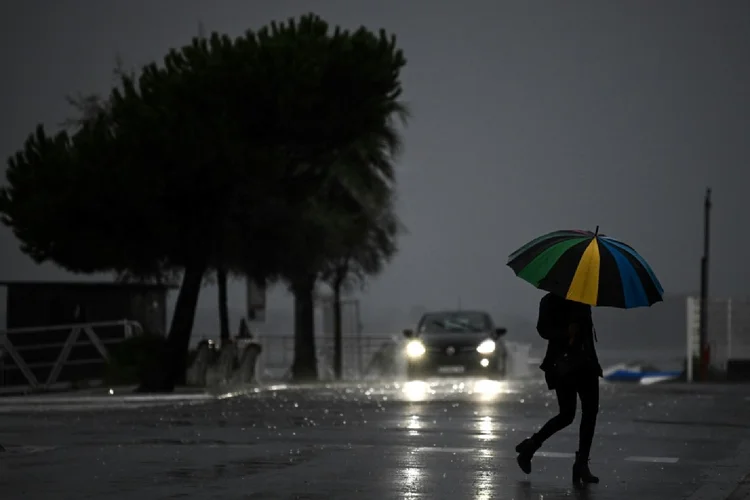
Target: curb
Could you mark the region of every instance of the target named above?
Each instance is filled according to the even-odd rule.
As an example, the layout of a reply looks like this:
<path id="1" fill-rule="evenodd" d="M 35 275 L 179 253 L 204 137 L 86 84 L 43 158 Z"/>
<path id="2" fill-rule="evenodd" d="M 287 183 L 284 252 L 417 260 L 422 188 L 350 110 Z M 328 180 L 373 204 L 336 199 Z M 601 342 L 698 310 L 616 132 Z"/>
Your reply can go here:
<path id="1" fill-rule="evenodd" d="M 80 409 L 95 410 L 122 409 L 175 404 L 200 404 L 229 399 L 272 391 L 287 390 L 296 388 L 301 386 L 282 384 L 263 384 L 216 388 L 200 391 L 194 390 L 163 394 L 152 394 L 134 393 L 130 391 L 123 391 L 119 394 L 100 393 L 95 395 L 74 395 L 64 396 L 48 394 L 6 397 L 0 398 L 0 415 L 6 415 L 28 411 L 74 411 Z"/>
<path id="2" fill-rule="evenodd" d="M 748 473 L 743 479 L 737 487 L 732 493 L 726 500 L 744 500 L 750 498 L 750 473 Z"/>

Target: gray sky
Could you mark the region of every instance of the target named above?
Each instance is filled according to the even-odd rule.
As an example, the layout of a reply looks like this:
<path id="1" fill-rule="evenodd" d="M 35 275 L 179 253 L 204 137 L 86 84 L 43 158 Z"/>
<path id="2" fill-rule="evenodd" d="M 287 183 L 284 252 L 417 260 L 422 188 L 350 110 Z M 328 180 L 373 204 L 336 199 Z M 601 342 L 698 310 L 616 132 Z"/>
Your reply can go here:
<path id="1" fill-rule="evenodd" d="M 0 6 L 0 28 L 3 75 L 0 97 L 0 154 L 7 156 L 17 149 L 38 121 L 53 126 L 71 114 L 64 100 L 65 94 L 108 90 L 115 55 L 119 53 L 127 65 L 137 65 L 162 56 L 168 48 L 186 43 L 202 21 L 206 29 L 236 34 L 269 21 L 312 11 L 347 27 L 385 28 L 397 34 L 409 61 L 404 74 L 405 97 L 413 108 L 413 118 L 405 134 L 406 149 L 400 168 L 400 213 L 410 232 L 401 241 L 402 250 L 393 265 L 369 287 L 364 307 L 454 306 L 460 294 L 464 306 L 484 307 L 499 313 L 533 314 L 539 294 L 505 267 L 507 254 L 542 231 L 573 227 L 600 230 L 632 243 L 651 263 L 668 293 L 698 290 L 703 191 L 708 184 L 714 188 L 712 292 L 719 295 L 746 295 L 750 272 L 750 237 L 739 222 L 746 216 L 750 157 L 750 70 L 746 61 L 750 42 L 750 4 L 743 1 L 574 1 L 322 0 L 314 2 L 282 0 L 162 1 L 29 0 Z M 20 252 L 12 233 L 0 229 L 0 279 L 64 279 L 70 276 L 50 266 L 38 267 Z M 233 307 L 244 305 L 243 289 L 238 284 L 230 295 Z M 216 293 L 206 290 L 201 303 L 213 306 Z M 273 305 L 283 305 L 285 299 L 275 296 Z"/>

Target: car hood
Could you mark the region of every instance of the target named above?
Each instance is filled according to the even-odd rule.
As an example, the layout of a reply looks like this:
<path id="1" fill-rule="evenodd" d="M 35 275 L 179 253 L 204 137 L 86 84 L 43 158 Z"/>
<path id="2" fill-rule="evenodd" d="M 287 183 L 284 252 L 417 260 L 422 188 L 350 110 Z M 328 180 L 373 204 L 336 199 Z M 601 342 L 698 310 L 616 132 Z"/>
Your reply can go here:
<path id="1" fill-rule="evenodd" d="M 464 332 L 459 333 L 447 333 L 421 334 L 419 337 L 422 343 L 428 346 L 465 346 L 472 345 L 477 346 L 483 341 L 492 338 L 489 332 L 474 333 Z"/>

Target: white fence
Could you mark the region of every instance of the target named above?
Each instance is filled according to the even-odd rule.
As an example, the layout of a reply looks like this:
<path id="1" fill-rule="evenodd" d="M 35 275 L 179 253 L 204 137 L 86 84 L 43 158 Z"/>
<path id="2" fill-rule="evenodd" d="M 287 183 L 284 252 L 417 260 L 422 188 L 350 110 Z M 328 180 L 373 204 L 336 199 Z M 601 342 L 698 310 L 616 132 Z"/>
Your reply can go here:
<path id="1" fill-rule="evenodd" d="M 348 380 L 357 380 L 366 376 L 368 371 L 373 368 L 372 362 L 379 352 L 394 343 L 395 336 L 381 335 L 377 336 L 342 335 L 342 359 L 343 379 Z M 268 379 L 288 378 L 294 355 L 294 337 L 290 335 L 267 335 L 259 337 L 263 350 L 258 363 L 261 377 Z M 318 367 L 321 380 L 334 380 L 333 351 L 333 339 L 324 335 L 318 335 L 316 339 L 316 350 L 318 354 Z"/>
<path id="2" fill-rule="evenodd" d="M 750 299 L 724 298 L 708 298 L 707 303 L 707 341 L 710 348 L 710 366 L 721 371 L 726 370 L 729 360 L 750 359 Z M 693 364 L 700 354 L 700 333 L 699 329 L 700 317 L 700 297 L 688 297 L 686 301 L 686 336 L 687 380 L 692 381 L 695 368 Z"/>
<path id="3" fill-rule="evenodd" d="M 62 370 L 80 366 L 103 365 L 109 360 L 108 346 L 120 342 L 134 334 L 143 333 L 139 323 L 127 320 L 116 321 L 60 325 L 43 327 L 21 328 L 0 330 L 0 387 L 10 385 L 12 389 L 23 387 L 33 390 L 48 390 L 61 381 Z M 23 377 L 16 377 L 14 382 L 6 385 L 6 376 L 17 370 Z M 84 348 L 84 352 L 71 359 L 71 352 Z"/>

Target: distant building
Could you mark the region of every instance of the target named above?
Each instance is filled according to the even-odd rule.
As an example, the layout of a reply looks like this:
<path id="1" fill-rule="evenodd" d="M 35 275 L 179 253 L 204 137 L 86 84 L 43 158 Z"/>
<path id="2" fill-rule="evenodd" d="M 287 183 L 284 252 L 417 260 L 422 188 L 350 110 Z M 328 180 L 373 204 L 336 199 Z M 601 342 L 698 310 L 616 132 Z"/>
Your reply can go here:
<path id="1" fill-rule="evenodd" d="M 177 287 L 169 285 L 138 284 L 106 282 L 53 282 L 31 281 L 0 281 L 0 288 L 4 288 L 5 304 L 6 329 L 53 326 L 76 323 L 116 321 L 125 319 L 136 321 L 149 333 L 165 334 L 167 323 L 167 308 L 166 301 L 168 291 Z"/>
<path id="2" fill-rule="evenodd" d="M 4 310 L 5 324 L 0 326 L 8 340 L 31 370 L 38 381 L 43 382 L 49 377 L 66 341 L 73 330 L 70 325 L 89 323 L 111 323 L 126 320 L 138 322 L 145 333 L 165 335 L 167 326 L 167 293 L 174 286 L 120 283 L 0 281 L 0 308 Z M 104 372 L 104 361 L 86 335 L 80 335 L 67 357 L 69 361 L 55 379 L 60 382 L 101 378 Z M 8 355 L 3 355 L 0 345 L 0 386 L 16 386 L 28 383 L 22 371 Z M 122 325 L 95 325 L 92 329 L 100 341 L 108 347 L 123 340 L 125 332 Z"/>

